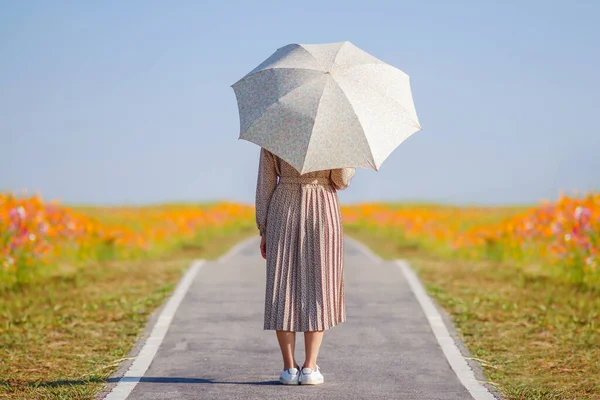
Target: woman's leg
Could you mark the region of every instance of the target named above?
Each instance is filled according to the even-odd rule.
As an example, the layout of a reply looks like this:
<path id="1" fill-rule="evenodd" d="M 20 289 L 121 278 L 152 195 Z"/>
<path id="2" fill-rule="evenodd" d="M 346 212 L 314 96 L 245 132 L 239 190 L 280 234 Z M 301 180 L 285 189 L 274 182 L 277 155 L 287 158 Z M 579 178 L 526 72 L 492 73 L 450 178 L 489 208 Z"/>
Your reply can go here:
<path id="1" fill-rule="evenodd" d="M 278 340 L 282 354 L 284 366 L 284 369 L 295 368 L 297 364 L 296 363 L 294 358 L 296 333 L 292 331 L 283 331 L 277 330 L 276 332 Z"/>
<path id="2" fill-rule="evenodd" d="M 316 369 L 316 363 L 320 347 L 323 339 L 324 331 L 308 331 L 304 332 L 305 346 L 305 352 L 306 358 L 304 363 L 303 368 L 311 368 L 314 372 Z"/>

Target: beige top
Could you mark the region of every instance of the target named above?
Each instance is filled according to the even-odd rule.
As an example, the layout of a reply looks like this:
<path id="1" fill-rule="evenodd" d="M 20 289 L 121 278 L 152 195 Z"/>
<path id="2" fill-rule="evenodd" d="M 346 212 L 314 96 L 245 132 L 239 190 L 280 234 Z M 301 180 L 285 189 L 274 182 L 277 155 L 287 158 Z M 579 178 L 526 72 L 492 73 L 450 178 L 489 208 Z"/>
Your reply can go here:
<path id="1" fill-rule="evenodd" d="M 278 184 L 290 183 L 317 184 L 331 185 L 336 190 L 342 190 L 347 188 L 350 184 L 351 179 L 355 173 L 355 168 L 345 168 L 317 171 L 306 173 L 301 176 L 295 168 L 274 154 L 261 147 L 256 193 L 256 223 L 262 237 L 265 233 L 269 204 L 273 193 Z"/>

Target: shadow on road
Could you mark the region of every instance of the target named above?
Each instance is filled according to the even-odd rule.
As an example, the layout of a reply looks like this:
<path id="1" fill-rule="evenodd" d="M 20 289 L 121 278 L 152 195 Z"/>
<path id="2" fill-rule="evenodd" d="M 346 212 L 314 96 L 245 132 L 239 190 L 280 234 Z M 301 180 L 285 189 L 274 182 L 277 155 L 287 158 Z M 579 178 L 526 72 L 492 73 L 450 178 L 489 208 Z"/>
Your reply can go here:
<path id="1" fill-rule="evenodd" d="M 223 384 L 246 385 L 260 386 L 281 385 L 278 381 L 274 380 L 270 381 L 258 381 L 254 382 L 250 381 L 246 382 L 228 381 L 222 381 L 205 378 L 164 377 L 149 377 L 134 377 L 112 378 L 104 379 L 96 378 L 72 380 L 40 381 L 26 383 L 25 386 L 36 387 L 49 387 L 68 386 L 88 384 L 93 382 L 98 383 L 98 382 L 115 383 L 120 381 L 125 382 L 167 383 L 168 384 L 176 383 L 193 384 Z M 11 386 L 9 382 L 0 381 L 0 384 Z"/>

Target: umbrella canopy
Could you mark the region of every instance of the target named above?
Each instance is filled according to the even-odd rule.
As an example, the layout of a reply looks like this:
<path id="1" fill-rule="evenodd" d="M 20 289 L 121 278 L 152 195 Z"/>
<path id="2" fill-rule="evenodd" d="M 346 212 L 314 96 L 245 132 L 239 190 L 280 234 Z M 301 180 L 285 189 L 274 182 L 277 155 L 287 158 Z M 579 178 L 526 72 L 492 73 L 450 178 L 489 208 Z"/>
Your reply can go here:
<path id="1" fill-rule="evenodd" d="M 402 71 L 378 59 L 347 41 L 338 43 L 316 44 L 291 44 L 280 48 L 262 63 L 232 86 L 237 99 L 240 119 L 240 139 L 248 140 L 272 152 L 286 161 L 302 174 L 313 171 L 347 167 L 378 169 L 393 150 L 411 135 L 421 129 L 414 105 L 408 75 Z"/>

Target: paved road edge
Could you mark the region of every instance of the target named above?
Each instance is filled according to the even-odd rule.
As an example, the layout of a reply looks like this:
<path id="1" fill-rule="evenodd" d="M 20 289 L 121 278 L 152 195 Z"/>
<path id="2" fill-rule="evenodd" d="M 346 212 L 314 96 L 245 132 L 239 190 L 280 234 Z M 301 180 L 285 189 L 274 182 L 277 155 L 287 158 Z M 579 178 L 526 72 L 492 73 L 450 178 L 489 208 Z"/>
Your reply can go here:
<path id="1" fill-rule="evenodd" d="M 406 260 L 394 260 L 407 280 L 412 291 L 419 303 L 440 346 L 450 365 L 463 385 L 469 392 L 474 400 L 496 400 L 497 398 L 484 383 L 476 377 L 476 369 L 479 370 L 477 375 L 483 378 L 483 372 L 477 363 L 469 363 L 467 359 L 468 355 L 462 354 L 466 347 L 459 338 L 457 334 L 451 334 L 451 331 L 456 332 L 455 327 L 450 328 L 447 326 L 450 321 L 442 317 L 441 312 L 433 300 L 428 294 L 421 282 Z M 460 346 L 457 342 L 461 342 Z"/>
<path id="2" fill-rule="evenodd" d="M 431 328 L 451 367 L 459 379 L 475 400 L 502 400 L 505 398 L 486 380 L 483 370 L 477 361 L 473 360 L 473 356 L 460 338 L 449 314 L 429 296 L 420 280 L 406 260 L 395 260 L 409 284 L 423 311 L 428 319 Z M 353 243 L 367 256 L 374 261 L 383 262 L 384 260 L 373 252 L 369 247 L 356 239 L 347 237 L 345 239 Z"/>
<path id="3" fill-rule="evenodd" d="M 167 332 L 171 322 L 181 302 L 205 261 L 206 260 L 194 260 L 180 280 L 170 297 L 164 302 L 163 306 L 156 309 L 149 319 L 141 336 L 128 355 L 126 361 L 122 363 L 116 372 L 107 381 L 108 388 L 104 390 L 96 396 L 97 400 L 125 400 L 144 375 L 155 355 Z"/>

